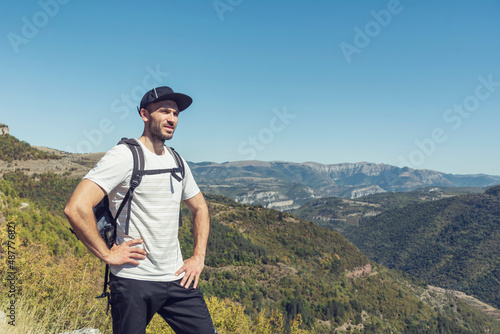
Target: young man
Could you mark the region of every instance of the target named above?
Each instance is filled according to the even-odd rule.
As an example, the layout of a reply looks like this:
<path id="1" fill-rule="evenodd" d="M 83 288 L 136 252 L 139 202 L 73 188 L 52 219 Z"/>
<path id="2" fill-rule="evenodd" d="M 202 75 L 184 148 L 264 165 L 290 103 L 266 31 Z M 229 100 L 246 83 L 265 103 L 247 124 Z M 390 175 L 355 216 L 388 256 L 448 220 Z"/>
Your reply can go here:
<path id="1" fill-rule="evenodd" d="M 107 194 L 109 198 L 110 209 L 114 217 L 129 188 L 133 165 L 133 155 L 129 148 L 122 144 L 112 148 L 84 178 L 74 191 L 64 210 L 76 234 L 88 249 L 100 259 L 111 266 L 110 283 L 113 333 L 143 334 L 154 313 L 159 313 L 177 333 L 217 333 L 201 293 L 198 288 L 199 277 L 203 269 L 210 222 L 207 205 L 185 161 L 185 175 L 181 182 L 173 175 L 163 173 L 143 176 L 140 184 L 135 190 L 130 212 L 128 235 L 125 229 L 127 210 L 122 210 L 117 220 L 117 242 L 110 250 L 98 234 L 92 209 Z M 165 140 L 171 139 L 177 125 L 179 113 L 191 105 L 192 99 L 187 95 L 176 93 L 169 87 L 158 87 L 146 93 L 140 103 L 139 113 L 144 123 L 144 131 L 138 142 L 144 152 L 145 170 L 176 168 L 175 160 L 164 145 Z M 183 262 L 178 237 L 179 210 L 181 200 L 185 201 L 193 214 L 193 229 L 195 245 L 193 256 Z"/>

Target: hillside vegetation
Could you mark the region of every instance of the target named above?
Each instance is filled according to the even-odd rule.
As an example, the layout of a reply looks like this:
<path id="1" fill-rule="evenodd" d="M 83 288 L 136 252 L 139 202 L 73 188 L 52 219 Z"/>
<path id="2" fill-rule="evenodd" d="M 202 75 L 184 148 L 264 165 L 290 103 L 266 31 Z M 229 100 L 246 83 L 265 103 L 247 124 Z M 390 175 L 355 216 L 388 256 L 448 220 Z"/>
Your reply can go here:
<path id="1" fill-rule="evenodd" d="M 37 149 L 33 147 L 26 142 L 18 140 L 16 137 L 7 134 L 0 136 L 0 160 L 11 162 L 15 160 L 28 160 L 51 159 L 60 159 L 60 156 L 54 154 L 50 154 Z"/>
<path id="2" fill-rule="evenodd" d="M 429 327 L 428 333 L 438 333 L 443 327 L 457 333 L 489 332 L 495 329 L 496 323 L 476 310 L 450 296 L 429 297 L 430 293 L 423 283 L 368 261 L 355 247 L 338 234 L 280 212 L 259 207 L 242 205 L 223 197 L 207 195 L 213 219 L 207 257 L 201 288 L 207 299 L 214 298 L 211 305 L 219 307 L 223 315 L 219 320 L 220 328 L 230 328 L 229 321 L 238 314 L 241 323 L 248 323 L 248 333 L 267 333 L 255 331 L 258 326 L 276 326 L 283 329 L 271 332 L 299 331 L 298 324 L 310 333 L 328 333 L 335 328 L 348 328 L 354 332 L 375 333 L 391 331 L 413 333 Z M 54 322 L 62 326 L 81 327 L 90 323 L 106 332 L 110 319 L 96 317 L 96 313 L 104 312 L 104 302 L 96 304 L 92 291 L 99 293 L 103 266 L 84 250 L 75 251 L 79 244 L 71 233 L 61 238 L 68 225 L 62 218 L 48 214 L 31 200 L 18 198 L 13 184 L 23 184 L 2 180 L 2 211 L 7 221 L 15 221 L 18 227 L 19 242 L 27 247 L 20 259 L 26 264 L 20 268 L 19 280 L 28 310 L 51 302 L 51 310 L 77 295 L 58 294 L 69 284 L 83 301 L 78 315 L 69 311 L 68 318 Z M 181 233 L 181 246 L 187 256 L 193 250 L 190 218 L 186 214 Z M 47 280 L 47 274 L 55 279 L 71 266 L 72 277 L 57 283 L 57 290 L 53 280 Z M 150 328 L 164 328 L 164 324 L 157 318 Z M 47 191 L 48 197 L 57 201 L 57 192 Z M 44 222 L 36 234 L 37 223 L 40 219 Z M 58 237 L 59 245 L 54 245 L 50 239 Z M 220 333 L 238 333 L 237 328 Z M 45 314 L 40 309 L 37 317 L 42 319 Z M 82 271 L 87 283 L 81 282 Z M 53 218 L 52 225 L 44 224 Z M 39 253 L 28 250 L 39 249 Z"/>
<path id="3" fill-rule="evenodd" d="M 51 214 L 27 198 L 19 198 L 16 192 L 6 180 L 0 180 L 0 283 L 0 306 L 8 315 L 6 322 L 0 321 L 0 333 L 27 334 L 55 333 L 87 327 L 100 329 L 104 333 L 111 333 L 111 324 L 110 317 L 105 315 L 106 304 L 105 300 L 95 298 L 102 290 L 102 282 L 104 265 L 84 248 L 68 230 L 69 224 L 61 217 L 62 212 Z M 229 299 L 222 299 L 212 296 L 206 300 L 214 322 L 220 333 L 278 333 L 285 332 L 285 326 L 293 334 L 307 333 L 300 328 L 302 322 L 300 316 L 287 323 L 281 313 L 264 307 L 253 319 L 244 313 L 244 307 Z M 166 333 L 174 333 L 157 315 L 147 328 L 147 334 Z M 49 197 L 56 192 L 51 191 Z"/>
<path id="4" fill-rule="evenodd" d="M 482 194 L 466 195 L 413 205 L 386 211 L 377 216 L 365 220 L 357 227 L 352 227 L 346 230 L 345 235 L 373 260 L 392 268 L 399 269 L 435 285 L 464 292 L 500 308 L 500 187 L 494 187 Z"/>
<path id="5" fill-rule="evenodd" d="M 205 267 L 200 285 L 219 333 L 330 333 L 341 331 L 357 333 L 500 333 L 499 323 L 451 295 L 430 289 L 423 281 L 396 270 L 392 270 L 371 261 L 340 234 L 276 210 L 240 204 L 222 196 L 206 194 L 211 213 L 212 222 Z M 9 293 L 14 283 L 18 326 L 13 328 L 1 323 L 0 332 L 5 329 L 19 333 L 55 333 L 85 327 L 99 328 L 104 333 L 110 333 L 110 318 L 105 316 L 105 301 L 94 299 L 102 288 L 103 264 L 90 254 L 68 229 L 69 225 L 63 216 L 62 208 L 78 180 L 61 174 L 45 173 L 27 175 L 20 171 L 5 174 L 0 183 L 0 269 L 1 273 L 0 300 L 3 310 L 13 303 Z M 188 208 L 183 206 L 184 223 L 180 230 L 180 242 L 184 256 L 190 256 L 193 249 L 192 223 Z M 149 333 L 172 332 L 162 320 L 156 316 L 146 331 Z M 10 254 L 12 243 L 14 239 L 15 254 Z M 5 273 L 14 272 L 15 280 Z"/>
<path id="6" fill-rule="evenodd" d="M 469 193 L 481 193 L 485 191 L 481 188 L 445 188 L 434 187 L 430 188 L 424 188 L 407 192 L 390 192 L 373 194 L 353 199 L 348 199 L 336 197 L 331 197 L 315 199 L 306 203 L 299 208 L 289 211 L 294 215 L 303 219 L 315 222 L 319 225 L 325 227 L 338 231 L 342 233 L 346 227 L 358 225 L 361 220 L 377 215 L 384 211 L 391 209 L 400 208 L 412 204 L 416 204 Z"/>

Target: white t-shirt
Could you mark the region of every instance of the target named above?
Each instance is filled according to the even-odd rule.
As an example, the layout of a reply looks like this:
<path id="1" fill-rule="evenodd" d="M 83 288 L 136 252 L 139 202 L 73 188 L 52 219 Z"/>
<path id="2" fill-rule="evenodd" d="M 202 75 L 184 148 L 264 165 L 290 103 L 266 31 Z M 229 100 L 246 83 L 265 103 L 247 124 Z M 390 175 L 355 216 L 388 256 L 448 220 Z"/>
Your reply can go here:
<path id="1" fill-rule="evenodd" d="M 153 175 L 144 175 L 140 184 L 135 190 L 131 206 L 131 214 L 129 224 L 129 234 L 125 235 L 125 225 L 128 206 L 124 207 L 117 220 L 117 244 L 136 239 L 143 239 L 143 244 L 136 246 L 145 249 L 148 255 L 138 266 L 128 264 L 120 266 L 111 266 L 111 272 L 116 276 L 140 280 L 159 281 L 172 281 L 180 278 L 184 275 L 174 276 L 175 272 L 183 265 L 183 261 L 178 238 L 179 210 L 181 200 L 186 200 L 197 195 L 200 191 L 187 164 L 183 159 L 185 168 L 185 175 L 182 182 L 177 181 L 170 173 L 165 173 Z M 124 144 L 113 147 L 84 178 L 93 181 L 105 190 L 109 197 L 111 213 L 115 216 L 118 209 L 129 188 L 133 165 L 133 156 L 131 150 Z M 142 147 L 145 160 L 145 170 L 156 169 L 167 169 L 176 167 L 175 160 L 165 147 L 163 155 L 156 155 L 138 141 Z"/>

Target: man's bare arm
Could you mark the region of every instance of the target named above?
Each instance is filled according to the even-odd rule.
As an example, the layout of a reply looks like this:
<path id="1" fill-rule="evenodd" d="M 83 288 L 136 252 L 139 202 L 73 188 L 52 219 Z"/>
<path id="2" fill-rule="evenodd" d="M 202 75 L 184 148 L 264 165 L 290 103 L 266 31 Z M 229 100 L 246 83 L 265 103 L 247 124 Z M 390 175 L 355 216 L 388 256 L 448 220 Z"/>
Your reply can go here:
<path id="1" fill-rule="evenodd" d="M 176 272 L 176 276 L 185 271 L 185 275 L 181 281 L 180 285 L 188 288 L 194 280 L 193 288 L 197 287 L 199 281 L 199 277 L 204 267 L 204 263 L 210 227 L 210 218 L 208 208 L 202 193 L 201 192 L 193 197 L 185 201 L 192 213 L 193 217 L 194 250 L 192 257 L 184 261 L 184 265 Z"/>
<path id="2" fill-rule="evenodd" d="M 95 219 L 92 208 L 99 203 L 106 194 L 102 188 L 90 180 L 83 179 L 73 193 L 65 207 L 64 212 L 77 236 L 88 249 L 100 259 L 110 265 L 119 265 L 127 263 L 138 265 L 137 259 L 145 259 L 146 253 L 144 250 L 137 247 L 130 247 L 133 245 L 142 243 L 142 240 L 138 239 L 132 240 L 118 246 L 116 245 L 109 250 L 104 241 L 98 233 Z"/>

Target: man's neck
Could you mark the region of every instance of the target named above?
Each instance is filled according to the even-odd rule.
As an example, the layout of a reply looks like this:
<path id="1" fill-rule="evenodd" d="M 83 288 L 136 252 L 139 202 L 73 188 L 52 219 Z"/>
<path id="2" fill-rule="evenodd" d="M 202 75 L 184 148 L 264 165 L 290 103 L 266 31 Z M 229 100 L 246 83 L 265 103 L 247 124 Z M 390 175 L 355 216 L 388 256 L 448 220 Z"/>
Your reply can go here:
<path id="1" fill-rule="evenodd" d="M 151 152 L 157 155 L 163 155 L 164 153 L 164 141 L 159 140 L 155 140 L 143 134 L 139 139 Z"/>

